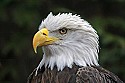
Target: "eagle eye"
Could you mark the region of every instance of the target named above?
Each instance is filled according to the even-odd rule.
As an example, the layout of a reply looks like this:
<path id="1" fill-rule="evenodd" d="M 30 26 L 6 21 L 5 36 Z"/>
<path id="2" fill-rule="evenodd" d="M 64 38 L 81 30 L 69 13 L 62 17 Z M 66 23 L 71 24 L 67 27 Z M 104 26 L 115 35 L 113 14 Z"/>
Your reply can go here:
<path id="1" fill-rule="evenodd" d="M 62 34 L 62 35 L 67 33 L 67 28 L 61 28 L 63 29 L 59 29 L 59 33 Z"/>

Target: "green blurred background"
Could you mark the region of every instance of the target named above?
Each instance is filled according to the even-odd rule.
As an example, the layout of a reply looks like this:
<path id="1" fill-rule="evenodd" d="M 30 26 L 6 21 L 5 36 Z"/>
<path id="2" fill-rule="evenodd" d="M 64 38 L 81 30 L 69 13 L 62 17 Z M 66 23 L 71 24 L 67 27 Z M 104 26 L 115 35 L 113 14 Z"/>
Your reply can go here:
<path id="1" fill-rule="evenodd" d="M 99 61 L 100 65 L 118 75 L 121 79 L 125 81 L 125 1 L 123 0 L 39 0 L 41 1 L 35 0 L 0 0 L 0 83 L 26 83 L 27 77 L 38 64 L 40 61 L 42 57 L 42 50 L 38 48 L 38 54 L 35 54 L 32 47 L 32 41 L 33 35 L 37 32 L 39 25 L 41 22 L 49 13 L 51 10 L 54 14 L 58 14 L 60 12 L 71 12 L 74 14 L 80 14 L 83 19 L 87 20 L 98 32 L 99 37 L 100 35 L 100 51 L 99 55 L 100 59 Z"/>

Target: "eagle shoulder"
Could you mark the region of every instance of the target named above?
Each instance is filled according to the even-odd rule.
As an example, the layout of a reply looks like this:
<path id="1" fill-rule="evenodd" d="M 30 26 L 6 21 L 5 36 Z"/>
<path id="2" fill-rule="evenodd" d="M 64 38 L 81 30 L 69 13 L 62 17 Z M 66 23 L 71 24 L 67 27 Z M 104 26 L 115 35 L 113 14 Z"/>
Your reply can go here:
<path id="1" fill-rule="evenodd" d="M 119 76 L 117 76 L 111 72 L 105 69 L 100 66 L 95 66 L 91 67 L 85 67 L 79 68 L 76 75 L 77 75 L 76 79 L 76 83 L 124 83 L 117 77 Z"/>

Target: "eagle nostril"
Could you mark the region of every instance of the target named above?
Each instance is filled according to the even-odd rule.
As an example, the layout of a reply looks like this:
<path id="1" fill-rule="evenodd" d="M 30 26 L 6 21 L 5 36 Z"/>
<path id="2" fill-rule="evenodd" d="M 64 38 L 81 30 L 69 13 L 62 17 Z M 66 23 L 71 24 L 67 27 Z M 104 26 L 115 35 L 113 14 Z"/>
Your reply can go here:
<path id="1" fill-rule="evenodd" d="M 45 34 L 44 32 L 43 35 L 47 36 L 46 32 Z"/>

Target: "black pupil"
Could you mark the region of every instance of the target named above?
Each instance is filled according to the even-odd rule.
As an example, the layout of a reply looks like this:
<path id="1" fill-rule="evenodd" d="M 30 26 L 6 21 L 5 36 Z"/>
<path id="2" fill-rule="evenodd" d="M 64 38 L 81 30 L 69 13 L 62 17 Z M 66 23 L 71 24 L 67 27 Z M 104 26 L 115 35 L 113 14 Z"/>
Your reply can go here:
<path id="1" fill-rule="evenodd" d="M 67 31 L 64 29 L 62 29 L 61 32 L 64 33 Z"/>

